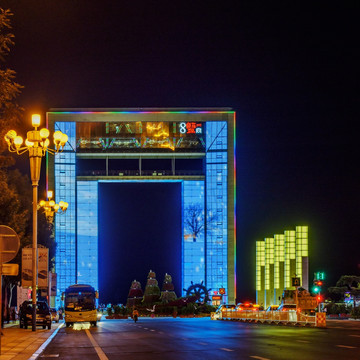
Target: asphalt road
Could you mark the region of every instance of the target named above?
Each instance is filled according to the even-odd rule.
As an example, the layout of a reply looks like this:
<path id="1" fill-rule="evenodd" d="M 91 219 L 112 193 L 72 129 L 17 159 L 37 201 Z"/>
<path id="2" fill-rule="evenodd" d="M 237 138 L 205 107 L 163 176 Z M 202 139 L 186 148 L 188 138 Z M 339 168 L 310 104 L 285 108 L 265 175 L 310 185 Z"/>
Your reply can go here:
<path id="1" fill-rule="evenodd" d="M 196 359 L 255 359 L 264 360 L 269 359 L 300 360 L 324 360 L 333 359 L 360 360 L 360 321 L 330 321 L 326 329 L 269 325 L 228 321 L 212 321 L 208 318 L 181 319 L 165 318 L 140 318 L 139 322 L 135 324 L 132 320 L 105 320 L 100 322 L 97 328 L 84 329 L 62 328 L 39 358 L 79 359 L 90 360 L 123 359 L 140 360 L 155 359 L 159 360 Z"/>

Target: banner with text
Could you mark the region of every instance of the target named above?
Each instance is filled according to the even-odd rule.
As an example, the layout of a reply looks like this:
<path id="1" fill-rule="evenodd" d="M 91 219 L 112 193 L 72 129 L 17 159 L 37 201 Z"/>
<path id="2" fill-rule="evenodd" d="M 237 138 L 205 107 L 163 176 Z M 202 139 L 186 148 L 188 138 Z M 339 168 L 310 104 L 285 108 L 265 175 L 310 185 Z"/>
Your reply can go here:
<path id="1" fill-rule="evenodd" d="M 23 248 L 22 251 L 22 262 L 21 269 L 22 267 L 21 276 L 21 284 L 23 288 L 31 287 L 32 285 L 32 248 Z"/>
<path id="2" fill-rule="evenodd" d="M 46 248 L 38 248 L 38 287 L 39 289 L 44 288 L 48 288 L 48 249 Z"/>

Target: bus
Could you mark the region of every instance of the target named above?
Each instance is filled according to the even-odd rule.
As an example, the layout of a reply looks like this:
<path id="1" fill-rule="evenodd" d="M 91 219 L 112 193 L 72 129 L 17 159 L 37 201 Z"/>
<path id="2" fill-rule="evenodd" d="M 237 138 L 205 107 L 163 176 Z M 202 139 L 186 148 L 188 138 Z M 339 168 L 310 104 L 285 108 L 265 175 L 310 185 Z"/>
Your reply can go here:
<path id="1" fill-rule="evenodd" d="M 76 284 L 68 287 L 62 295 L 62 301 L 64 301 L 65 311 L 65 319 L 66 327 L 70 326 L 77 322 L 89 322 L 93 326 L 97 326 L 97 300 L 99 297 L 98 291 L 95 290 L 92 286 L 83 284 Z"/>

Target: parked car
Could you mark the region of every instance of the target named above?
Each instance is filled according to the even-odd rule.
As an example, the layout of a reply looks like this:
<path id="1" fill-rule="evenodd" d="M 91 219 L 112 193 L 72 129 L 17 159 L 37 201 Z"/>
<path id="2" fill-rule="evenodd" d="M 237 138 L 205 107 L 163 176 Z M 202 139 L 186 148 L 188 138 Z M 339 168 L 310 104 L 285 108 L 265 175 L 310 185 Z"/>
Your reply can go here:
<path id="1" fill-rule="evenodd" d="M 296 304 L 282 304 L 278 307 L 277 311 L 296 311 Z"/>
<path id="2" fill-rule="evenodd" d="M 42 325 L 44 330 L 47 326 L 51 330 L 51 317 L 50 310 L 48 304 L 44 301 L 38 301 L 36 304 L 36 325 Z M 20 328 L 26 328 L 32 325 L 32 316 L 33 310 L 32 305 L 32 301 L 24 301 L 20 307 L 19 312 L 19 320 Z"/>
<path id="3" fill-rule="evenodd" d="M 51 320 L 57 322 L 55 323 L 59 323 L 59 317 L 60 319 L 58 311 L 54 308 L 50 308 Z"/>
<path id="4" fill-rule="evenodd" d="M 255 304 L 247 302 L 245 303 L 241 303 L 237 304 L 236 309 L 238 311 L 250 310 L 255 311 L 259 310 L 260 306 L 257 304 Z"/>
<path id="5" fill-rule="evenodd" d="M 265 310 L 268 312 L 273 311 L 277 311 L 279 307 L 279 305 L 271 305 Z"/>
<path id="6" fill-rule="evenodd" d="M 235 309 L 236 306 L 231 304 L 222 304 L 221 306 L 220 304 L 216 311 L 217 312 L 228 310 L 232 310 Z"/>
<path id="7" fill-rule="evenodd" d="M 236 306 L 232 304 L 221 304 L 223 305 L 219 305 L 215 312 L 212 316 L 212 317 L 214 320 L 221 319 L 222 317 L 222 312 L 228 310 L 234 310 Z"/>

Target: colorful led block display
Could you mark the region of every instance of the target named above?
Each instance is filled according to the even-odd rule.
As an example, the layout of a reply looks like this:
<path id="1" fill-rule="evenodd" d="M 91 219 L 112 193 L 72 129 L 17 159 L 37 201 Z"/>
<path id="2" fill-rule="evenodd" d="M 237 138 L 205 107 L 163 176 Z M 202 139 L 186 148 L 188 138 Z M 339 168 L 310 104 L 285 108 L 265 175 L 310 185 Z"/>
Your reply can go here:
<path id="1" fill-rule="evenodd" d="M 292 278 L 296 276 L 300 278 L 300 286 L 308 290 L 308 226 L 297 226 L 295 230 L 285 230 L 283 234 L 275 234 L 273 238 L 266 238 L 262 241 L 256 241 L 256 289 L 257 303 L 265 307 L 272 305 L 279 304 L 279 300 L 284 290 L 295 289 L 292 285 Z"/>
<path id="2" fill-rule="evenodd" d="M 139 182 L 150 181 L 165 182 L 176 181 L 182 183 L 182 237 L 182 288 L 204 281 L 205 286 L 213 291 L 225 288 L 224 300 L 231 303 L 235 302 L 235 249 L 235 196 L 236 192 L 235 177 L 235 112 L 226 109 L 202 110 L 183 109 L 179 110 L 138 110 L 127 109 L 112 111 L 50 111 L 47 115 L 48 127 L 61 130 L 69 136 L 69 141 L 64 152 L 58 157 L 47 159 L 47 183 L 55 188 L 56 201 L 64 200 L 69 203 L 68 212 L 60 219 L 56 219 L 55 236 L 58 244 L 56 255 L 56 270 L 58 277 L 58 296 L 67 286 L 77 283 L 86 283 L 98 288 L 98 244 L 98 187 L 100 182 Z M 156 167 L 150 171 L 143 166 L 146 160 L 170 159 L 171 168 Z M 115 164 L 118 160 L 135 161 L 139 164 L 137 168 L 118 169 Z M 198 167 L 185 171 L 179 168 L 181 162 L 188 162 Z"/>

